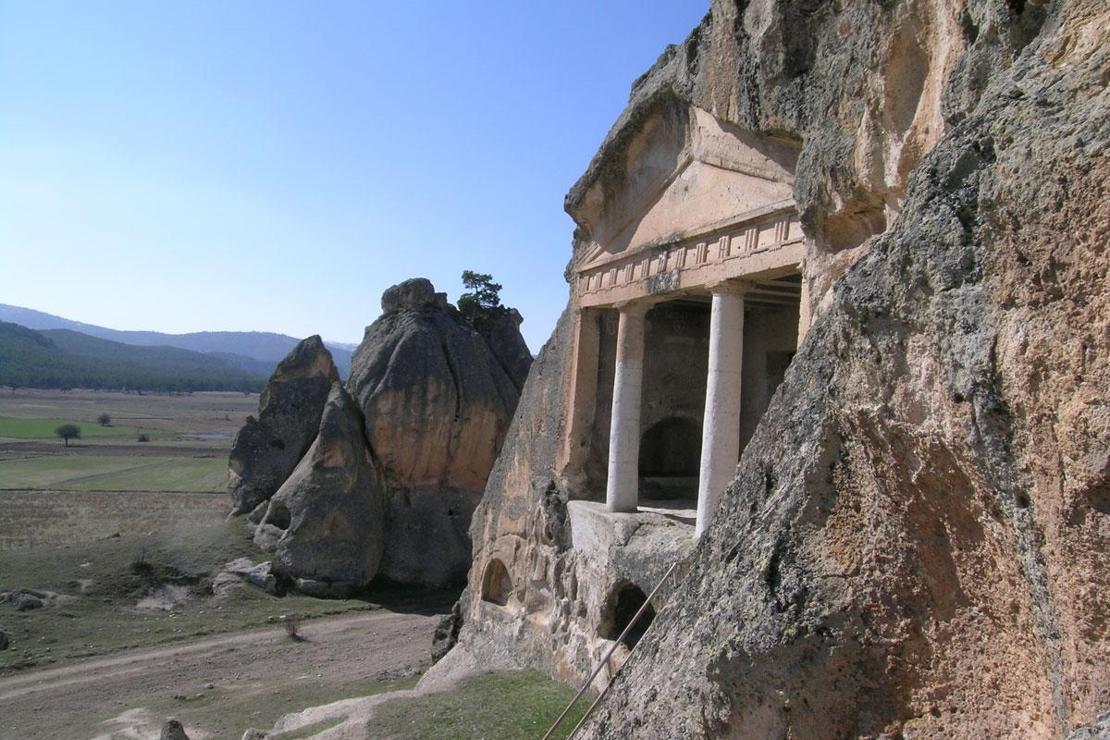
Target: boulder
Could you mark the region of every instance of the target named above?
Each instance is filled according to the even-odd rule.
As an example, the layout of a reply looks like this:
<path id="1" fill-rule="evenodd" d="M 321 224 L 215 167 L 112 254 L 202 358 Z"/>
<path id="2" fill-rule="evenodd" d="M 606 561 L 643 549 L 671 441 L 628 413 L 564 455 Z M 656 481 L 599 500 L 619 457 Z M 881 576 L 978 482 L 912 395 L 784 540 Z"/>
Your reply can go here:
<path id="1" fill-rule="evenodd" d="M 226 563 L 212 581 L 212 593 L 218 598 L 222 598 L 241 590 L 241 586 L 248 585 L 253 586 L 274 595 L 283 590 L 278 578 L 273 571 L 273 567 L 270 561 L 254 564 L 250 559 L 245 557 Z"/>
<path id="2" fill-rule="evenodd" d="M 10 639 L 7 633 L 0 629 L 0 650 L 7 650 L 10 646 Z"/>
<path id="3" fill-rule="evenodd" d="M 181 722 L 175 719 L 171 719 L 166 722 L 161 729 L 160 740 L 189 740 L 189 736 L 187 735 Z"/>
<path id="4" fill-rule="evenodd" d="M 384 314 L 366 329 L 364 339 L 354 356 L 347 387 L 362 413 L 366 438 L 390 487 L 386 505 L 388 529 L 381 571 L 392 580 L 440 585 L 465 578 L 470 558 L 469 523 L 518 402 L 519 390 L 483 337 L 466 323 L 456 309 L 439 300 L 430 282 L 416 278 L 388 289 L 383 297 Z"/>
<path id="5" fill-rule="evenodd" d="M 307 591 L 322 595 L 346 594 L 366 584 L 377 574 L 384 546 L 384 486 L 362 433 L 362 419 L 354 402 L 338 381 L 332 387 L 323 410 L 316 439 L 290 476 L 272 497 L 256 536 L 256 543 L 274 553 L 273 569 L 276 573 L 294 579 Z"/>
<path id="6" fill-rule="evenodd" d="M 421 308 L 427 306 L 437 306 L 445 309 L 447 305 L 446 294 L 436 292 L 432 283 L 428 279 L 419 277 L 406 280 L 387 289 L 382 296 L 381 303 L 383 315 L 406 309 Z"/>
<path id="7" fill-rule="evenodd" d="M 312 336 L 300 342 L 278 366 L 260 394 L 258 417 L 249 417 L 235 439 L 229 461 L 229 484 L 235 514 L 249 513 L 274 493 L 289 476 L 315 438 L 323 409 L 332 385 L 340 379 L 331 356 L 319 336 Z"/>

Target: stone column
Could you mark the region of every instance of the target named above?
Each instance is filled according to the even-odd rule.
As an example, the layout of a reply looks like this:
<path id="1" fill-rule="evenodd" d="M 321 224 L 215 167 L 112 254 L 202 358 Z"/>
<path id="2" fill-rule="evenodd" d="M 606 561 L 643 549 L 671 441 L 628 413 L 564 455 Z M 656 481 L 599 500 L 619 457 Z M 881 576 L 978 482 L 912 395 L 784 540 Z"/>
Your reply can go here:
<path id="1" fill-rule="evenodd" d="M 638 474 L 645 315 L 649 306 L 642 303 L 620 305 L 610 433 L 606 501 L 607 509 L 612 512 L 632 512 L 638 508 Z"/>
<path id="2" fill-rule="evenodd" d="M 709 348 L 709 362 L 700 465 L 695 537 L 700 537 L 707 527 L 723 490 L 733 477 L 740 451 L 740 402 L 743 347 L 744 299 L 744 285 L 723 284 L 712 288 L 712 301 Z"/>
<path id="3" fill-rule="evenodd" d="M 576 329 L 571 370 L 568 374 L 566 393 L 569 416 L 560 455 L 556 468 L 559 476 L 573 479 L 573 485 L 583 484 L 583 469 L 594 424 L 597 402 L 597 387 L 600 347 L 600 317 L 598 309 L 581 308 L 576 317 Z"/>

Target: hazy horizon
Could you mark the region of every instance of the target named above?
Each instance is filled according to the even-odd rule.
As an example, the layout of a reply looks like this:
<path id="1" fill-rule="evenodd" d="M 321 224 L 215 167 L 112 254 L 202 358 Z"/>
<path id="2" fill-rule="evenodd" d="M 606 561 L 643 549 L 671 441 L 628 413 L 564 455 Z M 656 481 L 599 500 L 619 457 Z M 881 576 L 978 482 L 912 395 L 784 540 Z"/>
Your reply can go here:
<path id="1" fill-rule="evenodd" d="M 455 301 L 464 268 L 488 273 L 504 286 L 503 301 L 521 310 L 528 346 L 537 353 L 567 300 L 563 274 L 574 224 L 562 211 L 563 195 L 585 168 L 626 100 L 630 84 L 652 64 L 666 43 L 679 43 L 707 10 L 708 2 L 572 2 L 523 8 L 513 3 L 386 5 L 334 2 L 323 11 L 291 2 L 156 6 L 140 2 L 28 4 L 0 1 L 0 172 L 0 270 L 7 276 L 0 301 L 114 329 L 182 333 L 198 331 L 267 331 L 355 344 L 379 312 L 379 296 L 387 286 L 412 276 L 428 277 Z"/>

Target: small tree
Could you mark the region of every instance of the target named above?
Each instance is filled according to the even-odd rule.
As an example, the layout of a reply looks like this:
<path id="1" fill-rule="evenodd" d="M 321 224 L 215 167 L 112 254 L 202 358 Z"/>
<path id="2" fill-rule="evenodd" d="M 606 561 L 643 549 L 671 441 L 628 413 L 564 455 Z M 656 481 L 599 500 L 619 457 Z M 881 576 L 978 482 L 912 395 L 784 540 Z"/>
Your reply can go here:
<path id="1" fill-rule="evenodd" d="M 106 413 L 101 413 L 97 418 L 97 422 L 100 426 L 105 427 L 109 426 L 111 423 L 111 419 L 110 415 Z"/>
<path id="2" fill-rule="evenodd" d="M 64 424 L 59 426 L 55 430 L 56 436 L 63 439 L 67 448 L 70 439 L 79 439 L 81 436 L 81 430 L 77 425 L 71 424 Z"/>
<path id="3" fill-rule="evenodd" d="M 470 325 L 478 329 L 507 310 L 501 304 L 499 293 L 503 286 L 492 281 L 492 275 L 467 270 L 462 273 L 462 281 L 467 291 L 461 294 L 457 304 L 460 312 Z"/>

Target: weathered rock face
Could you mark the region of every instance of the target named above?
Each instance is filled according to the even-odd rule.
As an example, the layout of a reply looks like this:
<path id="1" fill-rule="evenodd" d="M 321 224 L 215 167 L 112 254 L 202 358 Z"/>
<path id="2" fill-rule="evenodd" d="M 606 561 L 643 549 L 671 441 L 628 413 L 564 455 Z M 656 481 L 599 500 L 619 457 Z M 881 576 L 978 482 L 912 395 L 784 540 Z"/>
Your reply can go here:
<path id="1" fill-rule="evenodd" d="M 362 412 L 366 437 L 388 485 L 387 510 L 388 533 L 381 574 L 398 581 L 441 584 L 465 578 L 471 555 L 467 527 L 516 407 L 519 391 L 482 336 L 470 328 L 426 279 L 413 279 L 387 290 L 383 298 L 383 315 L 368 328 L 354 359 L 347 387 Z"/>
<path id="2" fill-rule="evenodd" d="M 508 309 L 485 321 L 477 330 L 485 339 L 495 357 L 518 390 L 522 389 L 533 361 L 533 358 L 519 330 L 523 318 L 516 309 Z"/>
<path id="3" fill-rule="evenodd" d="M 658 161 L 640 137 L 645 126 L 670 126 L 681 142 L 698 116 L 796 144 L 793 194 L 808 240 L 803 279 L 812 298 L 814 323 L 744 451 L 737 472 L 687 570 L 585 729 L 586 737 L 1066 736 L 1110 707 L 1110 573 L 1102 563 L 1110 543 L 1110 260 L 1104 242 L 1110 227 L 1109 13 L 1098 2 L 812 4 L 720 1 L 682 47 L 670 48 L 633 90 L 633 99 L 567 203 L 584 231 L 601 228 L 614 201 L 628 190 L 629 161 Z M 459 646 L 478 655 L 510 656 L 565 676 L 584 676 L 597 650 L 598 595 L 620 563 L 592 575 L 579 553 L 566 449 L 575 316 L 567 312 L 529 375 L 518 415 L 473 521 L 475 563 L 464 598 Z"/>
<path id="4" fill-rule="evenodd" d="M 377 574 L 385 542 L 384 487 L 362 433 L 362 419 L 354 403 L 341 384 L 335 382 L 324 407 L 317 437 L 292 473 L 270 500 L 266 514 L 257 530 L 256 541 L 274 552 L 274 573 L 298 580 L 300 590 L 310 590 L 315 581 L 336 588 L 357 589 L 367 584 Z"/>
<path id="5" fill-rule="evenodd" d="M 319 336 L 312 336 L 300 342 L 278 366 L 260 396 L 258 416 L 249 418 L 235 439 L 229 461 L 229 486 L 236 514 L 250 512 L 273 495 L 292 472 L 316 436 L 325 402 L 332 386 L 339 378 L 330 354 Z"/>

